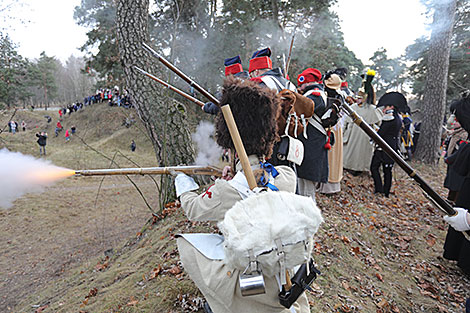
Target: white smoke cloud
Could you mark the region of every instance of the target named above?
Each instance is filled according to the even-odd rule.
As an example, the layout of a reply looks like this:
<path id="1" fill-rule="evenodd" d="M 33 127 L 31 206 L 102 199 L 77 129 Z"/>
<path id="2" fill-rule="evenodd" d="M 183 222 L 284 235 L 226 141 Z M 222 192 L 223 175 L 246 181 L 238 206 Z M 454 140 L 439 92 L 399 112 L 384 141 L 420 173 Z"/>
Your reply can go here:
<path id="1" fill-rule="evenodd" d="M 222 148 L 215 143 L 215 126 L 211 123 L 207 121 L 201 121 L 198 126 L 195 133 L 192 134 L 193 141 L 196 145 L 198 153 L 194 164 L 204 166 L 217 164 L 218 161 L 221 156 L 222 152 Z"/>
<path id="2" fill-rule="evenodd" d="M 13 205 L 13 201 L 27 193 L 34 192 L 40 192 L 45 187 L 62 178 L 73 175 L 74 171 L 53 165 L 49 161 L 35 158 L 31 156 L 22 154 L 18 152 L 11 152 L 5 148 L 0 150 L 0 208 L 9 208 Z"/>

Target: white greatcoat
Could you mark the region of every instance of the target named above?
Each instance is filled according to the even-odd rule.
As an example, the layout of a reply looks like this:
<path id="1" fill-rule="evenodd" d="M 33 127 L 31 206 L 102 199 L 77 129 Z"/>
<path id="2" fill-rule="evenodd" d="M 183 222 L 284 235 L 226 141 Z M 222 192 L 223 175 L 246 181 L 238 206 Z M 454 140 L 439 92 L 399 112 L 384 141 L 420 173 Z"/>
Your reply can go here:
<path id="1" fill-rule="evenodd" d="M 348 115 L 345 119 L 343 134 L 343 168 L 356 171 L 369 171 L 373 153 L 374 152 L 374 148 L 370 138 L 359 126 L 355 124 Z M 351 107 L 363 120 L 371 126 L 379 124 L 383 114 L 381 110 L 374 105 L 364 103 L 363 105 L 353 104 Z"/>
<path id="2" fill-rule="evenodd" d="M 280 304 L 278 299 L 279 285 L 276 277 L 265 277 L 266 293 L 258 295 L 242 296 L 240 291 L 238 279 L 239 271 L 231 268 L 222 260 L 213 260 L 208 258 L 183 237 L 178 237 L 177 242 L 181 260 L 186 271 L 204 295 L 214 313 L 275 313 L 288 313 L 293 312 Z M 238 191 L 227 180 L 217 179 L 214 184 L 204 193 L 199 195 L 194 192 L 183 193 L 180 197 L 181 205 L 189 219 L 193 221 L 222 221 L 225 214 L 237 201 L 243 200 Z M 296 176 L 293 170 L 286 166 L 276 166 L 279 175 L 274 179 L 274 185 L 280 190 L 294 193 L 296 188 Z M 304 292 L 293 306 L 296 313 L 306 313 L 310 312 L 307 298 Z M 259 168 L 259 162 L 257 156 L 249 156 L 251 168 Z"/>

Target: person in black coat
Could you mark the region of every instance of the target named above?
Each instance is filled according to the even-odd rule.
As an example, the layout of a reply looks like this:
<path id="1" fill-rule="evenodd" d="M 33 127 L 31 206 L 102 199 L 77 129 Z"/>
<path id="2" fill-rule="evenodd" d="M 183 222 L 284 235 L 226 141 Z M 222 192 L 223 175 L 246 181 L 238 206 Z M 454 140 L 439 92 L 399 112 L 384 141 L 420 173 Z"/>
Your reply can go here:
<path id="1" fill-rule="evenodd" d="M 321 84 L 322 75 L 319 70 L 312 68 L 308 68 L 299 75 L 297 80 L 300 93 L 314 101 L 314 115 L 309 121 L 307 125 L 306 137 L 299 135 L 298 138 L 304 145 L 304 158 L 301 165 L 297 166 L 297 170 L 299 194 L 307 196 L 312 196 L 315 200 L 315 188 L 318 183 L 327 183 L 329 174 L 328 159 L 328 150 L 325 146 L 327 139 L 327 134 L 321 123 L 320 119 L 326 111 L 326 96 L 322 82 Z"/>
<path id="2" fill-rule="evenodd" d="M 41 156 L 43 154 L 46 155 L 46 151 L 45 147 L 47 142 L 47 133 L 43 132 L 35 134 L 37 135 L 35 136 L 38 137 L 37 144 L 38 142 L 40 153 Z"/>
<path id="3" fill-rule="evenodd" d="M 470 189 L 470 142 L 461 143 L 459 149 L 453 157 L 455 159 L 451 166 L 453 170 L 464 178 L 461 188 L 456 197 L 455 208 L 458 214 L 454 216 L 445 216 L 444 220 L 450 224 L 444 246 L 444 258 L 457 261 L 457 265 L 468 275 L 470 275 L 470 241 L 466 239 L 462 232 L 470 230 L 470 193 L 468 192 Z M 461 126 L 470 134 L 470 95 L 466 95 L 461 100 L 457 102 L 455 109 L 455 115 Z"/>
<path id="4" fill-rule="evenodd" d="M 383 194 L 388 198 L 392 184 L 392 169 L 395 161 L 389 156 L 379 147 L 375 149 L 372 159 L 370 169 L 374 182 L 374 192 Z M 383 110 L 384 112 L 384 116 L 378 133 L 382 138 L 394 151 L 398 151 L 399 139 L 399 135 L 402 124 L 401 119 L 396 109 L 392 106 L 385 106 Z M 379 169 L 381 165 L 384 173 L 384 178 L 383 183 Z"/>

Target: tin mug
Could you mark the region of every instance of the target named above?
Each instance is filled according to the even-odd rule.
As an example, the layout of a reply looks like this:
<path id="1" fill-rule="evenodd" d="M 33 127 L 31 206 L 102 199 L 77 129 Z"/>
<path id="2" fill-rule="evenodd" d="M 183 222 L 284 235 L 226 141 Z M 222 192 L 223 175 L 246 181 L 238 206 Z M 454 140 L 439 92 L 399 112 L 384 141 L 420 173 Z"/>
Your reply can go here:
<path id="1" fill-rule="evenodd" d="M 242 296 L 248 296 L 260 294 L 265 294 L 265 284 L 263 274 L 259 271 L 254 271 L 249 274 L 244 273 L 239 276 L 239 283 Z"/>

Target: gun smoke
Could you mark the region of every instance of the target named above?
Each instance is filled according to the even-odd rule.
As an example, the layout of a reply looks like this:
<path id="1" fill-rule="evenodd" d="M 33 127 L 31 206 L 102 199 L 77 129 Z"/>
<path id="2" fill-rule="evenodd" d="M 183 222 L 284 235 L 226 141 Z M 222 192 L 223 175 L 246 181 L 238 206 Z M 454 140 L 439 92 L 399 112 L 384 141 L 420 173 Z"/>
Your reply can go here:
<path id="1" fill-rule="evenodd" d="M 24 155 L 18 152 L 11 152 L 5 148 L 0 150 L 0 208 L 8 209 L 12 206 L 14 201 L 26 193 L 42 191 L 45 187 L 60 179 L 73 175 L 75 171 L 53 165 L 49 161 L 38 159 L 28 155 Z"/>
<path id="2" fill-rule="evenodd" d="M 204 166 L 217 164 L 222 153 L 222 148 L 218 146 L 214 139 L 215 133 L 215 127 L 212 123 L 205 121 L 201 121 L 197 127 L 196 132 L 192 136 L 192 140 L 196 145 L 197 151 L 197 155 L 195 161 L 195 165 L 199 165 Z"/>

